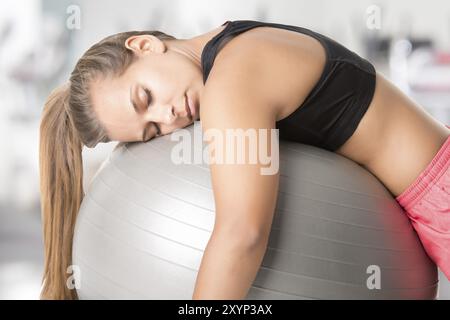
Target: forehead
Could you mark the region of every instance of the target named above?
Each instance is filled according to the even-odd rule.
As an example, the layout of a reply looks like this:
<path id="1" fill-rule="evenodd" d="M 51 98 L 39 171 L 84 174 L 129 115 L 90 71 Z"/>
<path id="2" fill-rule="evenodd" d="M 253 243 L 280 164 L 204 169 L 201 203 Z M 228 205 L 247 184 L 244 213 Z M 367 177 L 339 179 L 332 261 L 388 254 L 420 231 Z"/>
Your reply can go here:
<path id="1" fill-rule="evenodd" d="M 121 75 L 114 75 L 100 76 L 93 80 L 90 85 L 91 97 L 94 108 L 97 111 L 102 112 L 102 110 L 106 108 L 110 111 L 118 102 L 131 106 L 129 99 L 130 92 L 130 88 L 140 83 L 148 81 L 150 75 L 155 73 L 155 69 L 158 69 L 158 64 L 150 64 L 153 59 L 137 59 L 131 63 Z M 150 68 L 153 72 L 149 72 Z"/>
<path id="2" fill-rule="evenodd" d="M 125 74 L 121 76 L 111 76 L 98 78 L 90 84 L 90 94 L 93 108 L 100 122 L 105 128 L 110 139 L 115 140 L 121 140 L 126 139 L 132 129 L 133 125 L 137 122 L 137 116 L 130 102 L 130 89 L 133 84 Z"/>

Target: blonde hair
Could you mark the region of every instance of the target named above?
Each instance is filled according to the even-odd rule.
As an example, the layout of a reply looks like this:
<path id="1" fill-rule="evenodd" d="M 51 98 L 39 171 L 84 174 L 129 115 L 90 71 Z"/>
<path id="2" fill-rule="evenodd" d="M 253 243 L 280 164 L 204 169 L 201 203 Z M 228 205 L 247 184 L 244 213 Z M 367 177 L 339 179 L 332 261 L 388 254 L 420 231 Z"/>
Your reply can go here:
<path id="1" fill-rule="evenodd" d="M 69 279 L 68 268 L 72 262 L 72 244 L 75 222 L 84 195 L 83 186 L 83 174 L 82 151 L 83 145 L 91 148 L 96 146 L 99 142 L 110 142 L 105 130 L 98 120 L 91 105 L 89 90 L 90 83 L 98 77 L 121 75 L 135 59 L 133 52 L 127 49 L 124 44 L 129 36 L 147 34 L 155 36 L 162 40 L 171 40 L 176 38 L 159 31 L 131 31 L 117 34 L 107 37 L 87 50 L 77 63 L 68 82 L 53 90 L 47 99 L 43 111 L 40 126 L 40 138 L 39 155 L 40 177 L 41 207 L 44 243 L 44 269 L 40 299 L 78 299 L 76 289 L 69 289 L 67 283 Z"/>

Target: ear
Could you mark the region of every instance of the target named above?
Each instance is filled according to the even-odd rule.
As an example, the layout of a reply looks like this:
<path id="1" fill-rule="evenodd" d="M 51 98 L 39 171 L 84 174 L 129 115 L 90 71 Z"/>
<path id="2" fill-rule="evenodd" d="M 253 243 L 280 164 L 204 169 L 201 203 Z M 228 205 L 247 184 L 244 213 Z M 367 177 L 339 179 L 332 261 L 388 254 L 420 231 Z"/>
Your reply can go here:
<path id="1" fill-rule="evenodd" d="M 126 39 L 125 43 L 125 47 L 133 52 L 137 55 L 141 55 L 152 52 L 158 54 L 166 52 L 166 46 L 163 41 L 156 37 L 152 35 L 136 35 L 130 37 Z"/>

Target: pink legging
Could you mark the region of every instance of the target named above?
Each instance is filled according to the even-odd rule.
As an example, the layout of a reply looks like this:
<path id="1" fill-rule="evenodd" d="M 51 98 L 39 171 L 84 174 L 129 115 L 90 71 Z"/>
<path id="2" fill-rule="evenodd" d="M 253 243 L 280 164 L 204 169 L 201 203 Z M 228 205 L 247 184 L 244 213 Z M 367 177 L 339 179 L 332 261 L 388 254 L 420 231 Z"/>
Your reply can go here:
<path id="1" fill-rule="evenodd" d="M 395 198 L 406 212 L 424 247 L 429 256 L 443 272 L 450 282 L 450 135 L 432 160 L 425 169 L 407 189 Z"/>

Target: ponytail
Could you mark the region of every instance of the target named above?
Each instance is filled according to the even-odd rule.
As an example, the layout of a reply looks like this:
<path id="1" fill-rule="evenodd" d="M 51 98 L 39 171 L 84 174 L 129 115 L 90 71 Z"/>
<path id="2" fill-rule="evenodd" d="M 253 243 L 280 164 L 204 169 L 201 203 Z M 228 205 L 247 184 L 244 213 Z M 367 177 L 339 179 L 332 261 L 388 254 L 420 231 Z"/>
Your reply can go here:
<path id="1" fill-rule="evenodd" d="M 82 143 L 78 135 L 68 112 L 69 84 L 67 83 L 55 89 L 50 95 L 45 103 L 40 126 L 40 147 L 39 154 L 40 176 L 41 209 L 43 228 L 45 258 L 40 299 L 77 299 L 78 297 L 75 289 L 71 289 L 67 286 L 68 278 L 71 274 L 67 273 L 69 267 L 72 263 L 72 245 L 75 222 L 84 195 L 83 188 Z"/>
<path id="2" fill-rule="evenodd" d="M 72 245 L 75 222 L 84 195 L 82 186 L 83 170 L 81 153 L 83 146 L 93 148 L 100 142 L 110 142 L 108 135 L 93 109 L 90 93 L 90 84 L 99 77 L 122 74 L 132 64 L 136 57 L 131 50 L 127 50 L 123 43 L 131 36 L 145 34 L 152 35 L 162 40 L 172 40 L 176 38 L 159 31 L 130 31 L 116 34 L 105 38 L 88 49 L 78 61 L 67 83 L 54 90 L 47 99 L 43 112 L 40 127 L 40 148 L 39 152 L 41 203 L 45 256 L 41 295 L 41 299 L 77 299 L 76 289 L 70 289 L 66 284 L 72 275 L 68 273 L 72 260 Z"/>

